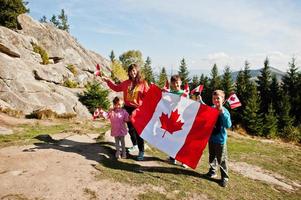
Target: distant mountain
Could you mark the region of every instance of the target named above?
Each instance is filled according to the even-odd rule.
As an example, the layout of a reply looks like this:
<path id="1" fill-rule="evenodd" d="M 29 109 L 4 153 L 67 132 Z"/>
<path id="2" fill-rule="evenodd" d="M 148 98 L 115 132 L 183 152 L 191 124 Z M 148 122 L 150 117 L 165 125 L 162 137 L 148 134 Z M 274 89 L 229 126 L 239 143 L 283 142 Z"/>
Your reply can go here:
<path id="1" fill-rule="evenodd" d="M 275 74 L 278 81 L 281 81 L 282 78 L 285 74 L 285 72 L 282 72 L 282 71 L 272 67 L 270 67 L 270 70 L 273 76 Z M 262 68 L 260 69 L 250 70 L 251 80 L 257 80 L 257 75 L 258 77 L 261 73 Z M 236 81 L 237 76 L 239 72 L 240 71 L 234 71 L 236 72 L 232 72 L 231 75 L 234 82 Z"/>

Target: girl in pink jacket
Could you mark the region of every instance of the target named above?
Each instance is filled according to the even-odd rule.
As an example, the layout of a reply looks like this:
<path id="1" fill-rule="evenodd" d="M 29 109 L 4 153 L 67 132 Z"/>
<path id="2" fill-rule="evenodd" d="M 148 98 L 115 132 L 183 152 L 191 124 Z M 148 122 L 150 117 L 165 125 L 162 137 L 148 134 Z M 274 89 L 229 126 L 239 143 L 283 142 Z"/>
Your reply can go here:
<path id="1" fill-rule="evenodd" d="M 111 124 L 111 136 L 113 136 L 115 140 L 116 153 L 115 155 L 117 159 L 122 158 L 126 158 L 126 155 L 125 142 L 124 138 L 127 133 L 127 128 L 126 124 L 129 120 L 129 115 L 126 110 L 122 108 L 122 100 L 120 100 L 118 96 L 113 99 L 113 109 L 112 109 L 107 112 L 103 111 L 102 109 L 98 109 L 98 114 L 100 114 L 105 118 L 110 120 Z"/>

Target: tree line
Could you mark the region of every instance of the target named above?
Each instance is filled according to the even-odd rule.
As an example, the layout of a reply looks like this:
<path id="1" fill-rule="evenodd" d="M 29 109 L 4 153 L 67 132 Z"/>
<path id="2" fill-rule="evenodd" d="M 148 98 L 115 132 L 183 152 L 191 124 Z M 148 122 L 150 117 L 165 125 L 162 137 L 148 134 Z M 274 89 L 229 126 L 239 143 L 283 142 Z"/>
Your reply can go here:
<path id="1" fill-rule="evenodd" d="M 288 70 L 280 81 L 277 80 L 276 76 L 272 74 L 269 62 L 269 58 L 265 59 L 260 73 L 255 79 L 251 76 L 250 69 L 250 63 L 246 60 L 244 65 L 238 73 L 236 81 L 232 79 L 230 66 L 225 66 L 222 74 L 220 75 L 216 64 L 213 65 L 209 76 L 203 74 L 194 76 L 190 79 L 188 67 L 184 58 L 180 62 L 178 71 L 177 72 L 181 77 L 183 84 L 188 83 L 191 90 L 200 85 L 204 85 L 202 96 L 203 100 L 210 105 L 212 92 L 216 89 L 220 89 L 224 90 L 227 98 L 232 92 L 236 93 L 242 104 L 242 106 L 230 111 L 232 115 L 233 124 L 235 128 L 240 127 L 249 134 L 257 136 L 261 136 L 269 138 L 283 138 L 292 141 L 301 142 L 301 73 L 298 69 L 295 58 L 292 58 L 288 65 Z M 159 74 L 155 74 L 152 69 L 150 56 L 144 61 L 142 58 L 142 53 L 138 50 L 132 50 L 124 53 L 117 60 L 113 51 L 111 51 L 110 58 L 112 62 L 113 78 L 116 82 L 121 81 L 118 77 L 122 77 L 122 81 L 127 78 L 126 70 L 128 65 L 132 62 L 137 62 L 142 66 L 142 70 L 145 80 L 149 83 L 154 83 L 161 87 L 163 87 L 168 77 L 165 67 L 162 67 Z"/>

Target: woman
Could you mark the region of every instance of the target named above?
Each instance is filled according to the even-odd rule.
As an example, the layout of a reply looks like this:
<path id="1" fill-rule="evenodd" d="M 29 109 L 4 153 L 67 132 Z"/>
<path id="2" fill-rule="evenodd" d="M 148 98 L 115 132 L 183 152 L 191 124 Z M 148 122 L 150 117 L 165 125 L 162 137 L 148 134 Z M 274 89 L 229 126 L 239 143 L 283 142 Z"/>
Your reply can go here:
<path id="1" fill-rule="evenodd" d="M 123 97 L 125 105 L 124 107 L 127 112 L 128 112 L 130 116 L 134 110 L 139 106 L 141 105 L 146 93 L 149 88 L 149 87 L 146 81 L 142 79 L 140 72 L 140 68 L 139 65 L 135 64 L 131 64 L 128 68 L 128 75 L 129 79 L 124 81 L 121 83 L 116 85 L 115 83 L 114 83 L 108 78 L 103 77 L 103 79 L 108 85 L 111 89 L 117 92 L 123 92 Z M 137 159 L 137 160 L 142 161 L 144 158 L 144 141 L 138 134 L 131 122 L 127 123 L 129 131 L 129 132 L 133 146 L 134 147 L 130 149 L 134 149 L 138 144 L 139 153 Z"/>

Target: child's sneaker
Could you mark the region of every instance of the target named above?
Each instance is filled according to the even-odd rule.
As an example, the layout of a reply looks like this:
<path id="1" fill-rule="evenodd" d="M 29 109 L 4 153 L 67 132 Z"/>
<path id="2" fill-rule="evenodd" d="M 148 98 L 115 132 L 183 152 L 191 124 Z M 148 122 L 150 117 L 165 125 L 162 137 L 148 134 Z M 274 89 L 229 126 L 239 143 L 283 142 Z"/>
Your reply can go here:
<path id="1" fill-rule="evenodd" d="M 206 174 L 204 175 L 208 178 L 216 178 L 217 176 L 217 174 L 213 172 L 210 171 Z"/>
<path id="2" fill-rule="evenodd" d="M 140 151 L 139 152 L 137 159 L 139 161 L 143 161 L 144 159 L 144 152 Z"/>
<path id="3" fill-rule="evenodd" d="M 221 187 L 227 187 L 228 180 L 224 178 L 221 180 L 221 184 L 220 182 Z"/>
<path id="4" fill-rule="evenodd" d="M 120 157 L 120 151 L 116 151 L 115 155 L 116 159 L 119 159 Z"/>
<path id="5" fill-rule="evenodd" d="M 131 147 L 128 149 L 128 152 L 133 152 L 138 150 L 138 145 L 135 145 Z"/>
<path id="6" fill-rule="evenodd" d="M 176 165 L 177 163 L 177 162 L 174 158 L 170 157 L 169 156 L 167 160 L 172 164 Z"/>

